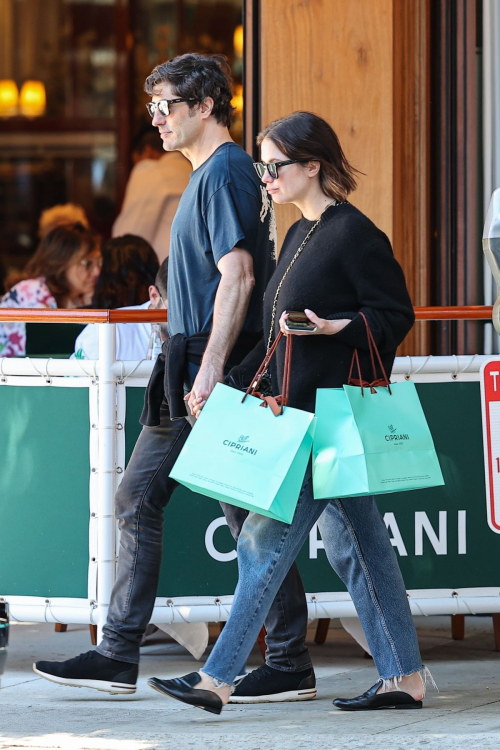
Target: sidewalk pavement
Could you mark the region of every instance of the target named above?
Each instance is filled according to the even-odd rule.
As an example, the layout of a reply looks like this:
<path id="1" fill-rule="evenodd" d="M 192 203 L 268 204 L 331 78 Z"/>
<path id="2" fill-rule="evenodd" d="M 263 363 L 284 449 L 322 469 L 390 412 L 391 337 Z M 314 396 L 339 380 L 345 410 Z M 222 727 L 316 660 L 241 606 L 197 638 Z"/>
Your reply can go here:
<path id="1" fill-rule="evenodd" d="M 230 706 L 218 717 L 193 709 L 152 691 L 145 682 L 150 676 L 175 677 L 201 667 L 177 644 L 167 641 L 162 633 L 156 634 L 143 650 L 138 691 L 134 696 L 111 696 L 91 690 L 61 687 L 37 677 L 30 668 L 33 659 L 66 659 L 90 648 L 88 628 L 71 625 L 66 633 L 56 634 L 53 625 L 13 624 L 7 664 L 0 691 L 0 748 L 83 750 L 270 750 L 454 750 L 482 748 L 500 749 L 500 654 L 494 652 L 491 617 L 466 617 L 466 640 L 451 641 L 450 617 L 416 618 L 422 654 L 440 688 L 439 694 L 430 688 L 423 711 L 386 711 L 352 714 L 336 710 L 331 703 L 332 697 L 360 695 L 378 679 L 372 662 L 364 659 L 360 648 L 342 628 L 331 628 L 326 645 L 310 645 L 318 682 L 318 698 L 311 702 Z M 249 661 L 250 669 L 262 663 L 256 650 Z"/>

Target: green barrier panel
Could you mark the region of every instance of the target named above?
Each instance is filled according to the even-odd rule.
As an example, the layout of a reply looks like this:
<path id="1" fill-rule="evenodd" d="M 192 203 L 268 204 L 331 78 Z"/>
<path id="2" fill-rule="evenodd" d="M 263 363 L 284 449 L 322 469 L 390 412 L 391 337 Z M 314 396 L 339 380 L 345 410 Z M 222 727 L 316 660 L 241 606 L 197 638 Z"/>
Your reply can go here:
<path id="1" fill-rule="evenodd" d="M 407 555 L 398 557 L 407 588 L 411 589 L 424 588 L 429 589 L 481 587 L 497 587 L 500 582 L 497 563 L 500 553 L 500 536 L 489 528 L 487 520 L 481 409 L 480 383 L 459 383 L 419 384 L 417 389 L 432 432 L 445 480 L 445 486 L 432 489 L 383 496 L 379 504 L 382 513 L 390 511 L 395 515 Z M 425 532 L 421 534 L 421 524 L 426 522 L 424 512 L 438 534 L 440 515 L 443 532 L 438 554 L 432 546 Z M 423 538 L 423 554 L 419 547 Z"/>
<path id="2" fill-rule="evenodd" d="M 2 386 L 0 390 L 0 593 L 10 595 L 87 598 L 89 499 L 89 388 L 71 388 L 32 386 Z"/>
<path id="3" fill-rule="evenodd" d="M 500 553 L 500 536 L 492 532 L 487 524 L 479 382 L 416 384 L 433 435 L 446 483 L 444 487 L 379 496 L 377 501 L 382 514 L 388 513 L 389 530 L 408 589 L 431 589 L 499 586 L 497 563 Z M 221 562 L 210 556 L 205 543 L 205 534 L 210 522 L 223 514 L 215 501 L 180 487 L 174 494 L 165 514 L 164 551 L 158 595 L 162 597 L 216 595 L 232 594 L 237 580 L 237 561 Z M 305 544 L 298 560 L 306 591 L 311 592 L 344 591 L 343 585 L 330 568 L 324 552 L 313 539 L 313 544 Z M 128 459 L 140 429 L 138 419 L 143 403 L 143 389 L 127 388 L 126 454 Z M 223 553 L 235 548 L 227 526 L 221 526 L 210 537 L 216 550 Z"/>
<path id="4" fill-rule="evenodd" d="M 468 588 L 500 585 L 497 562 L 500 554 L 500 536 L 492 532 L 487 524 L 486 511 L 480 393 L 479 383 L 419 383 L 417 389 L 433 435 L 446 483 L 444 487 L 382 495 L 376 500 L 383 515 L 388 512 L 389 530 L 408 589 Z M 223 514 L 215 501 L 180 487 L 174 494 L 165 514 L 164 553 L 158 596 L 195 596 L 232 594 L 237 580 L 237 561 L 221 562 L 210 556 L 205 543 L 205 533 L 211 521 Z M 325 553 L 315 539 L 302 549 L 298 560 L 306 592 L 344 591 L 344 587 L 327 562 Z M 126 433 L 127 461 L 140 430 L 138 419 L 143 403 L 144 389 L 128 388 L 127 393 L 127 426 Z M 222 553 L 235 549 L 228 527 L 222 526 L 210 537 L 216 550 Z"/>
<path id="5" fill-rule="evenodd" d="M 2 551 L 0 570 L 0 594 L 87 598 L 89 449 L 88 388 L 9 386 L 0 387 L 0 543 Z M 417 386 L 435 441 L 446 482 L 446 487 L 380 496 L 377 503 L 386 517 L 408 589 L 473 588 L 499 585 L 496 562 L 500 551 L 500 537 L 488 528 L 486 513 L 479 383 L 425 383 Z M 220 557 L 234 549 L 234 543 L 225 524 L 206 535 L 211 522 L 223 515 L 217 502 L 179 487 L 165 513 L 164 553 L 159 590 L 159 597 L 233 594 L 237 576 L 237 561 L 221 562 Z M 342 591 L 343 587 L 330 568 L 316 536 L 302 551 L 298 559 L 307 592 Z M 129 457 L 140 429 L 138 419 L 142 406 L 143 388 L 127 388 L 126 452 Z"/>

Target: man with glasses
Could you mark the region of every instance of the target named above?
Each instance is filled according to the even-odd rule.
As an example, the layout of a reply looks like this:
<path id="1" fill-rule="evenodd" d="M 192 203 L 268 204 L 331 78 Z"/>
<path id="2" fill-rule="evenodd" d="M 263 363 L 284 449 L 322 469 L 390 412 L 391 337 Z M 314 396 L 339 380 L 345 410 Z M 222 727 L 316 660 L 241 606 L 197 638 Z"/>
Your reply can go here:
<path id="1" fill-rule="evenodd" d="M 152 614 L 159 578 L 163 532 L 163 512 L 177 484 L 168 476 L 191 429 L 190 421 L 231 367 L 241 362 L 261 338 L 263 292 L 275 267 L 276 237 L 273 206 L 253 167 L 251 158 L 232 141 L 229 131 L 232 116 L 230 79 L 224 59 L 188 53 L 156 67 L 146 81 L 145 90 L 153 98 L 147 107 L 167 151 L 179 150 L 192 164 L 193 170 L 172 224 L 168 276 L 169 334 L 149 382 L 141 421 L 144 426 L 116 496 L 116 512 L 120 522 L 121 537 L 116 579 L 102 640 L 97 649 L 65 662 L 36 662 L 35 672 L 58 684 L 91 687 L 110 693 L 133 693 L 136 689 L 140 642 Z M 307 610 L 303 587 L 295 565 L 284 581 L 266 621 L 268 651 L 266 664 L 246 677 L 234 692 L 234 700 L 252 702 L 311 699 L 315 694 L 315 679 L 306 645 Z M 248 513 L 232 506 L 222 506 L 233 535 L 236 539 Z"/>

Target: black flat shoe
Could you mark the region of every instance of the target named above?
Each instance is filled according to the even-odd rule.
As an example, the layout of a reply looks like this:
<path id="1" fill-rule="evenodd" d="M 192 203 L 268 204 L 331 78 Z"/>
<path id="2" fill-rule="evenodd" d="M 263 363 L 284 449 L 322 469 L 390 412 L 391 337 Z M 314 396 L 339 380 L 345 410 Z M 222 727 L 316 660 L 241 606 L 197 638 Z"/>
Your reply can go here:
<path id="1" fill-rule="evenodd" d="M 182 702 L 218 715 L 220 714 L 223 707 L 222 699 L 215 693 L 211 691 L 198 689 L 193 688 L 200 682 L 201 678 L 198 672 L 194 672 L 185 676 L 169 680 L 163 680 L 154 677 L 148 680 L 148 685 L 159 692 L 167 695 Z"/>
<path id="2" fill-rule="evenodd" d="M 422 701 L 417 701 L 410 695 L 402 691 L 394 691 L 377 694 L 377 691 L 380 687 L 380 680 L 376 684 L 363 694 L 357 697 L 348 699 L 340 698 L 333 699 L 333 705 L 342 710 L 353 711 L 379 710 L 386 709 L 421 709 L 423 706 Z"/>

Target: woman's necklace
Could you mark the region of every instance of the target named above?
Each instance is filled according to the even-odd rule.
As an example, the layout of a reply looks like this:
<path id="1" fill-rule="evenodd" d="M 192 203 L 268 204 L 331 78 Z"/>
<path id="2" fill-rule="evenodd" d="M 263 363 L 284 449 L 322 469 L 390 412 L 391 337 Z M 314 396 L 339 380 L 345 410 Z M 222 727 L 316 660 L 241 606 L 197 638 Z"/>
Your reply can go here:
<path id="1" fill-rule="evenodd" d="M 267 352 L 269 352 L 274 336 L 274 330 L 277 307 L 278 297 L 286 277 L 294 264 L 304 249 L 311 236 L 319 224 L 324 213 L 330 206 L 334 205 L 336 206 L 345 204 L 347 201 L 340 202 L 334 199 L 329 203 L 327 204 L 309 231 L 291 260 L 278 286 L 274 297 L 272 309 L 271 324 L 267 345 Z"/>

